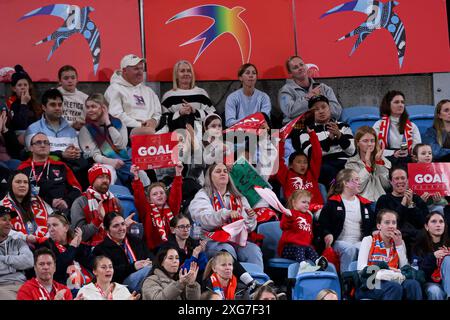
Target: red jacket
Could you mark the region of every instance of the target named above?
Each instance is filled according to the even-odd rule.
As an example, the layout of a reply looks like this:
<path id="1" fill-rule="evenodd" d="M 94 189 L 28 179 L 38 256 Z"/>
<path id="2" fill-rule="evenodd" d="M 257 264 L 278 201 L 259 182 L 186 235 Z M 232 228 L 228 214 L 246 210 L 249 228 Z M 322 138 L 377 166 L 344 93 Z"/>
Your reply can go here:
<path id="1" fill-rule="evenodd" d="M 284 214 L 283 214 L 281 219 L 280 226 L 283 232 L 278 244 L 278 255 L 281 256 L 283 250 L 285 245 L 290 244 L 301 246 L 311 246 L 312 241 L 313 237 L 312 227 L 313 223 L 313 218 L 312 214 L 308 212 L 306 213 L 291 209 L 292 216 L 290 217 Z"/>
<path id="2" fill-rule="evenodd" d="M 144 224 L 144 238 L 149 249 L 152 250 L 159 246 L 162 242 L 162 241 L 157 228 L 153 225 L 151 215 L 152 210 L 145 194 L 143 185 L 141 181 L 138 179 L 132 181 L 132 186 L 134 194 L 135 202 L 139 217 L 139 221 Z M 167 201 L 173 215 L 177 216 L 180 210 L 182 199 L 182 176 L 175 176 L 171 187 L 169 196 Z M 165 226 L 166 235 L 170 235 L 170 228 L 167 222 Z"/>
<path id="3" fill-rule="evenodd" d="M 284 158 L 284 149 L 285 145 L 284 141 L 280 141 L 279 148 L 279 168 L 276 177 L 279 182 L 283 187 L 285 200 L 286 199 L 287 201 L 293 192 L 300 189 L 307 190 L 312 193 L 311 208 L 315 205 L 323 205 L 323 200 L 318 183 L 322 159 L 322 152 L 319 140 L 315 132 L 311 132 L 310 135 L 311 148 L 312 156 L 307 170 L 305 174 L 301 175 L 290 169 L 285 165 Z"/>
<path id="4" fill-rule="evenodd" d="M 17 300 L 54 300 L 57 291 L 64 289 L 66 290 L 64 294 L 64 300 L 73 300 L 71 291 L 68 287 L 57 282 L 54 280 L 52 290 L 49 294 L 47 291 L 42 285 L 41 286 L 35 277 L 33 279 L 26 281 L 20 288 L 17 294 Z"/>

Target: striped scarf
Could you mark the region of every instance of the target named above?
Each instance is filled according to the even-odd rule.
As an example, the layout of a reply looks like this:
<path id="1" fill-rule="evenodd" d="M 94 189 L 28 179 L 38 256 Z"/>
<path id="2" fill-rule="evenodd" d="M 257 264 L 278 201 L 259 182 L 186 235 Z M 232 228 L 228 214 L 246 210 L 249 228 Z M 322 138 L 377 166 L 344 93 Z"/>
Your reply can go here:
<path id="1" fill-rule="evenodd" d="M 233 275 L 226 288 L 223 288 L 220 283 L 218 275 L 214 272 L 210 277 L 210 278 L 212 285 L 213 292 L 217 293 L 218 294 L 222 297 L 222 300 L 234 300 L 235 298 L 235 294 L 237 286 L 237 278 Z"/>
<path id="2" fill-rule="evenodd" d="M 150 203 L 151 210 L 150 214 L 153 226 L 157 229 L 160 236 L 161 240 L 165 242 L 168 241 L 168 232 L 170 229 L 170 222 L 173 218 L 173 214 L 169 206 L 165 204 L 161 211 L 154 203 Z"/>
<path id="3" fill-rule="evenodd" d="M 387 251 L 384 241 L 383 241 L 380 233 L 373 236 L 372 243 L 368 258 L 368 265 L 375 265 L 380 262 L 386 262 L 389 267 L 395 268 L 399 268 L 399 256 L 393 239 L 390 240 L 391 244 L 391 248 L 388 256 Z"/>
<path id="4" fill-rule="evenodd" d="M 389 116 L 383 116 L 381 120 L 380 128 L 379 130 L 378 139 L 382 141 L 383 141 L 386 148 L 389 144 L 388 144 L 390 125 L 390 120 Z M 404 131 L 404 136 L 408 147 L 408 151 L 411 155 L 412 149 L 412 145 L 413 141 L 412 136 L 412 131 L 413 127 L 412 124 L 409 119 L 406 121 L 406 125 Z"/>

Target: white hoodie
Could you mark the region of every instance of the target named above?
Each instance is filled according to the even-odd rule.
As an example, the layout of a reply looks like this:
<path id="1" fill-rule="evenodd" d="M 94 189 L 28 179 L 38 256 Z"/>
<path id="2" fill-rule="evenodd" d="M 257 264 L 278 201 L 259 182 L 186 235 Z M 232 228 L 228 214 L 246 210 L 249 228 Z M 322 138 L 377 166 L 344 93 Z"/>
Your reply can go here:
<path id="1" fill-rule="evenodd" d="M 150 119 L 154 119 L 159 123 L 161 115 L 161 105 L 159 99 L 152 89 L 148 87 L 143 83 L 134 86 L 125 80 L 122 76 L 120 71 L 116 71 L 111 78 L 110 84 L 105 93 L 105 97 L 109 104 L 109 113 L 113 116 L 119 118 L 126 127 L 141 127 L 141 123 Z"/>

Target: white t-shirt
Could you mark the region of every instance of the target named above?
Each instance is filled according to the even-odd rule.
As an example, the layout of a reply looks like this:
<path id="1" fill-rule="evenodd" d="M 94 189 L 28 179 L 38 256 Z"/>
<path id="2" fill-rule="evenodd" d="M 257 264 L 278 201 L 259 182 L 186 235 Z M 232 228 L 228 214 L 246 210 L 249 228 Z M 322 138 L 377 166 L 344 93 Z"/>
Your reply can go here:
<path id="1" fill-rule="evenodd" d="M 338 239 L 336 240 L 352 243 L 356 243 L 361 241 L 361 216 L 360 203 L 359 199 L 355 196 L 354 200 L 348 200 L 342 199 L 345 209 L 346 214 L 343 229 Z"/>

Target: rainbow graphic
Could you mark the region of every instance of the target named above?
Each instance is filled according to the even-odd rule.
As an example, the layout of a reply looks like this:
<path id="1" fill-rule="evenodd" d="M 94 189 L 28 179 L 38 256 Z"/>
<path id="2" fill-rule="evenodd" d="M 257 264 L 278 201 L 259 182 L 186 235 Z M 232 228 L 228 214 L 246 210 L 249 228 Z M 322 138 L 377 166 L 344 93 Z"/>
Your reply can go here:
<path id="1" fill-rule="evenodd" d="M 251 51 L 251 35 L 248 27 L 239 15 L 247 9 L 237 6 L 230 9 L 230 8 L 221 5 L 209 4 L 190 8 L 175 15 L 166 22 L 167 24 L 176 20 L 188 17 L 205 17 L 209 18 L 213 21 L 207 29 L 188 41 L 180 45 L 180 47 L 186 45 L 199 41 L 203 41 L 195 59 L 194 64 L 198 59 L 209 46 L 222 35 L 228 33 L 232 35 L 236 40 L 239 46 L 243 63 L 249 62 Z"/>

